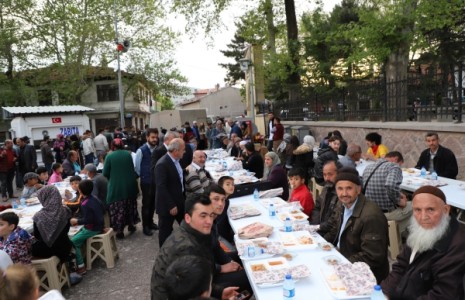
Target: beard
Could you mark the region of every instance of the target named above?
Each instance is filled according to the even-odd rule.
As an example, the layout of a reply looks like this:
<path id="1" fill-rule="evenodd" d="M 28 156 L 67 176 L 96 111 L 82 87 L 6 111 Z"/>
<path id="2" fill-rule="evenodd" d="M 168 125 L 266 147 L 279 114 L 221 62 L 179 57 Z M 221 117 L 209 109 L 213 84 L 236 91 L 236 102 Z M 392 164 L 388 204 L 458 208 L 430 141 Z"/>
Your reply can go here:
<path id="1" fill-rule="evenodd" d="M 451 217 L 447 214 L 444 214 L 439 224 L 435 228 L 429 229 L 422 228 L 413 215 L 411 218 L 409 228 L 409 235 L 407 239 L 407 245 L 414 251 L 415 249 L 419 253 L 421 253 L 432 249 L 438 240 L 442 238 L 448 230 Z"/>

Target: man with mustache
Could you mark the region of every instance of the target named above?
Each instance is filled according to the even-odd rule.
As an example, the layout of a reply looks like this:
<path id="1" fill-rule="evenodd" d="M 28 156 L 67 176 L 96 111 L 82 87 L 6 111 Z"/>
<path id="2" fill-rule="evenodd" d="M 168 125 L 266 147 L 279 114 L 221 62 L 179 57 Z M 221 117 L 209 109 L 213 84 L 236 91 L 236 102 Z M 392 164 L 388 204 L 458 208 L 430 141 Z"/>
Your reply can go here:
<path id="1" fill-rule="evenodd" d="M 391 273 L 381 284 L 383 292 L 392 300 L 399 299 L 463 299 L 464 295 L 463 279 L 465 272 L 465 243 L 463 239 L 465 235 L 465 229 L 459 225 L 458 221 L 450 215 L 451 206 L 447 205 L 445 195 L 439 188 L 431 186 L 422 186 L 413 195 L 413 214 L 409 228 L 409 236 L 402 252 L 397 258 L 397 262 L 393 264 Z"/>

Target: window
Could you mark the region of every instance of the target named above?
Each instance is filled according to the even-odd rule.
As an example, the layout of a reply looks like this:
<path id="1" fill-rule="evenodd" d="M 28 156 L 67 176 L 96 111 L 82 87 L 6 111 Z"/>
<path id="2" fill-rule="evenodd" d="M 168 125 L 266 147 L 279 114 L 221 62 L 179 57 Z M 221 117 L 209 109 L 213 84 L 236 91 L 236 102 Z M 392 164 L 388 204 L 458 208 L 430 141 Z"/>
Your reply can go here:
<path id="1" fill-rule="evenodd" d="M 97 101 L 100 102 L 119 101 L 118 88 L 119 87 L 115 84 L 106 84 L 102 85 L 97 85 Z"/>

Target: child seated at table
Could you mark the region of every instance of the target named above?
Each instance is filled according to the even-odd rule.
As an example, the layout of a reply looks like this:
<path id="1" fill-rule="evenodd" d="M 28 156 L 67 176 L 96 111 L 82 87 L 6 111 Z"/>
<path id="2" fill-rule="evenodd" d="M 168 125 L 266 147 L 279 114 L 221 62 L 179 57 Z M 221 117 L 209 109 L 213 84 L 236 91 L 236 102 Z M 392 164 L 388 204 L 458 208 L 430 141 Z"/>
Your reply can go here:
<path id="1" fill-rule="evenodd" d="M 290 202 L 299 201 L 302 207 L 305 214 L 311 217 L 314 206 L 314 201 L 312 195 L 309 190 L 305 183 L 305 170 L 301 168 L 292 168 L 288 173 L 289 182 L 292 189 L 291 195 L 289 199 Z"/>
<path id="2" fill-rule="evenodd" d="M 62 165 L 59 163 L 54 163 L 52 166 L 52 174 L 48 182 L 48 185 L 52 185 L 51 184 L 63 181 L 62 175 L 63 169 Z"/>
<path id="3" fill-rule="evenodd" d="M 70 191 L 68 189 L 65 191 L 65 195 L 64 204 L 72 210 L 74 218 L 75 217 L 77 217 L 79 213 L 81 204 L 82 197 L 79 192 L 78 187 L 82 179 L 80 176 L 76 175 L 70 177 L 70 185 L 71 189 L 75 192 L 75 195 Z"/>
<path id="4" fill-rule="evenodd" d="M 22 193 L 21 198 L 26 198 L 26 199 L 30 198 L 35 197 L 37 196 L 37 192 L 43 185 L 39 183 L 39 177 L 36 173 L 32 172 L 29 172 L 25 174 L 23 178 L 24 186 Z"/>
<path id="5" fill-rule="evenodd" d="M 234 193 L 235 189 L 234 182 L 234 178 L 227 176 L 222 176 L 218 181 L 218 185 L 223 188 L 226 193 L 225 207 L 222 214 L 217 217 L 218 231 L 221 239 L 223 238 L 230 243 L 234 245 L 234 232 L 231 227 L 228 219 L 227 212 L 230 204 L 229 197 Z"/>
<path id="6" fill-rule="evenodd" d="M 36 169 L 36 174 L 38 174 L 39 178 L 39 183 L 43 185 L 47 185 L 47 182 L 49 178 L 49 174 L 47 169 L 45 167 L 41 166 Z"/>
<path id="7" fill-rule="evenodd" d="M 71 240 L 76 252 L 76 259 L 78 267 L 76 271 L 78 274 L 82 275 L 86 273 L 86 269 L 81 252 L 81 247 L 85 242 L 89 238 L 101 233 L 103 229 L 105 210 L 102 203 L 96 198 L 92 196 L 93 184 L 92 180 L 84 180 L 79 183 L 79 191 L 82 196 L 81 211 L 82 216 L 79 218 L 71 218 L 70 222 L 72 226 L 79 225 L 85 225 Z"/>
<path id="8" fill-rule="evenodd" d="M 31 264 L 31 251 L 32 246 L 33 238 L 27 231 L 18 226 L 19 221 L 19 217 L 13 212 L 7 212 L 0 214 L 0 249 L 6 252 L 14 263 Z"/>

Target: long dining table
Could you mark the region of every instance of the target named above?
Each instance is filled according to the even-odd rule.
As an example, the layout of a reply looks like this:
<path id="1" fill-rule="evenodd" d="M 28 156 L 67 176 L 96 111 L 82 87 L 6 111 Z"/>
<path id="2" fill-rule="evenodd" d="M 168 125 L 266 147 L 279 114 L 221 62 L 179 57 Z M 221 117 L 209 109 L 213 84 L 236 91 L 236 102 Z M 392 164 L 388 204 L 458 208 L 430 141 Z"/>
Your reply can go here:
<path id="1" fill-rule="evenodd" d="M 343 256 L 334 248 L 330 250 L 323 250 L 320 246 L 327 243 L 322 237 L 315 232 L 311 232 L 311 237 L 314 243 L 308 247 L 289 249 L 284 248 L 286 253 L 291 254 L 292 260 L 287 262 L 290 267 L 301 265 L 307 266 L 311 274 L 307 278 L 302 278 L 295 282 L 295 300 L 317 299 L 321 300 L 332 299 L 369 299 L 369 296 L 349 296 L 344 292 L 331 290 L 325 278 L 331 275 L 333 271 L 332 267 L 328 263 L 328 258 L 334 259 L 343 263 L 348 263 L 347 259 Z M 266 199 L 254 200 L 252 195 L 230 199 L 230 210 L 228 210 L 229 220 L 232 228 L 236 234 L 236 246 L 240 247 L 240 243 L 246 241 L 238 239 L 237 234 L 240 229 L 255 222 L 260 222 L 273 227 L 273 233 L 268 237 L 269 241 L 280 241 L 280 234 L 283 227 L 283 223 L 279 217 L 270 217 L 268 209 L 263 203 Z M 263 287 L 255 283 L 251 265 L 264 259 L 262 255 L 257 255 L 252 258 L 247 257 L 247 253 L 241 256 L 243 265 L 252 287 L 256 299 L 265 300 L 283 299 L 283 289 L 282 284 L 277 284 L 270 286 Z M 249 210 L 253 208 L 259 211 L 260 215 L 233 220 L 231 217 L 231 208 L 239 206 Z M 266 257 L 279 259 L 280 255 L 269 256 L 270 254 Z M 278 213 L 285 210 L 278 206 Z"/>

